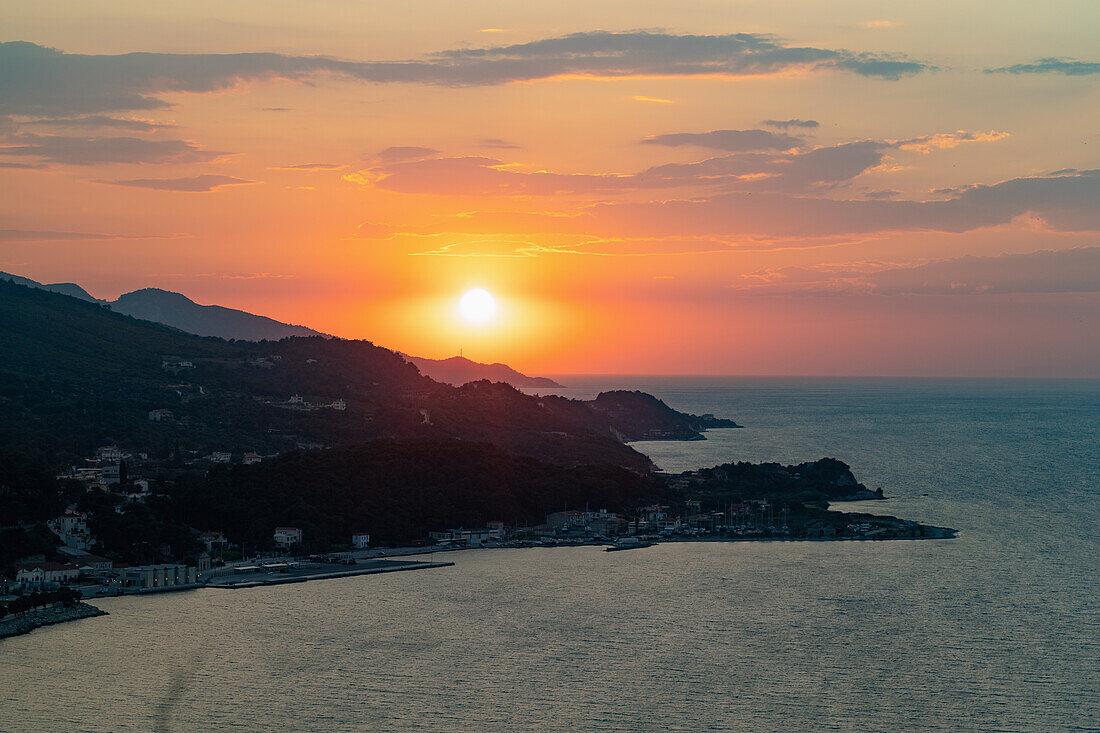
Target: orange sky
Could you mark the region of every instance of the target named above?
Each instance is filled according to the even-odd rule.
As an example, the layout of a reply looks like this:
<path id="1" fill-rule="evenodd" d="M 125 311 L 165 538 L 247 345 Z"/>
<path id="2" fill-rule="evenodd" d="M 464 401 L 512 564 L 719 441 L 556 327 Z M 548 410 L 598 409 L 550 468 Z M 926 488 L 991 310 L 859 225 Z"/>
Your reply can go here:
<path id="1" fill-rule="evenodd" d="M 424 356 L 464 355 L 537 373 L 683 373 L 1100 376 L 1100 161 L 1100 56 L 1100 10 L 1095 2 L 866 3 L 860 2 L 625 3 L 273 3 L 257 2 L 170 7 L 137 2 L 5 4 L 5 39 L 0 62 L 0 269 L 46 282 L 75 281 L 104 299 L 141 287 L 156 287 Z M 457 298 L 474 286 L 496 295 L 499 316 L 486 325 L 456 318 Z"/>

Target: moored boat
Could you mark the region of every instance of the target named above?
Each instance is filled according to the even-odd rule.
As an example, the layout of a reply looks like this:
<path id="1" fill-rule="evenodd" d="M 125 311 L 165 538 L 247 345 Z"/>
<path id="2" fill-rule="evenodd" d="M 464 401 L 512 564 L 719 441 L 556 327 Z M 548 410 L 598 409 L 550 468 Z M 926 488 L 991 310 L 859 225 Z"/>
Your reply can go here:
<path id="1" fill-rule="evenodd" d="M 607 552 L 631 549 L 635 549 L 652 546 L 655 543 L 634 537 L 625 537 L 617 540 L 610 546 L 606 547 Z"/>

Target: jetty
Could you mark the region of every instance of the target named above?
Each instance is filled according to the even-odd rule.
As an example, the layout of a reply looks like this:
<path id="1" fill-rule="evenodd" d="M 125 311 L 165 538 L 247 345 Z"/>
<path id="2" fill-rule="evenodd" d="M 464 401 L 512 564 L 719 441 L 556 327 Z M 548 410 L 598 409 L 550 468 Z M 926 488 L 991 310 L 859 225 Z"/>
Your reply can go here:
<path id="1" fill-rule="evenodd" d="M 237 566 L 210 579 L 205 587 L 216 588 L 241 589 L 364 575 L 438 568 L 453 566 L 454 562 L 448 562 L 378 559 L 349 565 L 306 563 L 281 563 L 265 565 Z"/>

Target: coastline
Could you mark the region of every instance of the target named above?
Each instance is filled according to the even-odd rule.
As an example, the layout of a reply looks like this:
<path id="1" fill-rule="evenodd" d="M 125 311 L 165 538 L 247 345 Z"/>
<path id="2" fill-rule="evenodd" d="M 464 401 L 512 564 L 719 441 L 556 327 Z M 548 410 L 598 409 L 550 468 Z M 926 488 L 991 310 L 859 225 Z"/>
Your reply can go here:
<path id="1" fill-rule="evenodd" d="M 26 634 L 38 628 L 82 619 L 108 615 L 106 611 L 79 600 L 71 606 L 56 606 L 28 611 L 17 616 L 0 619 L 0 639 Z"/>

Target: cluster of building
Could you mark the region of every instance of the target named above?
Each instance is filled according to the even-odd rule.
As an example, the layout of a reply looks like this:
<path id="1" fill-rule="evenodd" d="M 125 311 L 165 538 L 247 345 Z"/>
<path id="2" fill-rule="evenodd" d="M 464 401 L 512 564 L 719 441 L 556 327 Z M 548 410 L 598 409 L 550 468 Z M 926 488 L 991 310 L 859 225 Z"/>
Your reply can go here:
<path id="1" fill-rule="evenodd" d="M 345 411 L 347 408 L 346 400 L 339 398 L 330 403 L 313 403 L 306 400 L 299 394 L 294 394 L 284 401 L 265 401 L 267 405 L 281 408 L 302 411 L 314 411 L 324 409 L 332 409 L 338 411 Z"/>
<path id="2" fill-rule="evenodd" d="M 62 553 L 69 558 L 66 562 L 49 561 L 37 558 L 25 560 L 16 564 L 15 583 L 9 583 L 9 591 L 21 590 L 25 593 L 56 589 L 63 586 L 76 586 L 88 591 L 85 595 L 104 595 L 193 586 L 201 583 L 211 567 L 209 555 L 204 553 L 199 556 L 196 566 L 177 563 L 134 565 L 123 563 L 116 564 L 109 559 L 71 548 L 62 548 Z"/>

